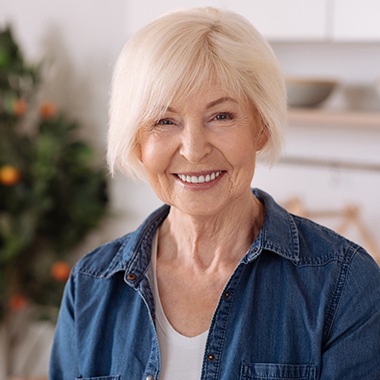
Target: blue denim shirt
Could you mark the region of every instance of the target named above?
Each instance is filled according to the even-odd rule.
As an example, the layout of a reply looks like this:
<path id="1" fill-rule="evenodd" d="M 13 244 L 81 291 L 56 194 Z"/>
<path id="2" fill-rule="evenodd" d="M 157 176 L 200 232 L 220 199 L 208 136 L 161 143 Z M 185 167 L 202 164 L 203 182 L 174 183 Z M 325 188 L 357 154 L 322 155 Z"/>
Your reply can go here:
<path id="1" fill-rule="evenodd" d="M 203 362 L 202 380 L 297 379 L 380 380 L 380 268 L 362 248 L 327 229 L 312 222 L 288 213 L 267 194 L 255 189 L 254 193 L 265 206 L 265 219 L 259 234 L 231 276 L 221 295 L 210 325 Z M 146 274 L 151 255 L 152 237 L 171 209 L 164 205 L 155 212 L 134 232 L 100 247 L 80 260 L 73 270 L 65 290 L 52 351 L 49 378 L 53 379 L 144 380 L 159 379 L 160 355 L 155 328 L 155 313 L 153 295 Z"/>

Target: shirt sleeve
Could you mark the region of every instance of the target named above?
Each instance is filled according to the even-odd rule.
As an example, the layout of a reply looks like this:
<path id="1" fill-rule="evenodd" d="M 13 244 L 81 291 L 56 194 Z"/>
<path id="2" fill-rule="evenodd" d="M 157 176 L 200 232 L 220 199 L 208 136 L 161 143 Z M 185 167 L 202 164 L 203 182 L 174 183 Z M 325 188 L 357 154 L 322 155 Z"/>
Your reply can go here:
<path id="1" fill-rule="evenodd" d="M 77 350 L 75 342 L 76 338 L 75 319 L 75 302 L 74 298 L 75 290 L 75 278 L 72 274 L 66 285 L 62 300 L 52 348 L 49 367 L 49 379 L 59 380 L 68 379 L 74 379 L 78 377 L 77 354 Z"/>
<path id="2" fill-rule="evenodd" d="M 322 367 L 320 379 L 325 380 L 341 379 L 350 380 L 358 379 L 365 380 L 380 380 L 380 268 L 365 251 L 359 250 L 354 257 L 351 263 L 346 263 L 347 267 L 341 282 L 337 287 L 341 287 L 340 296 L 332 301 L 336 303 L 335 311 L 331 316 L 331 320 L 328 327 L 327 338 L 323 348 Z"/>

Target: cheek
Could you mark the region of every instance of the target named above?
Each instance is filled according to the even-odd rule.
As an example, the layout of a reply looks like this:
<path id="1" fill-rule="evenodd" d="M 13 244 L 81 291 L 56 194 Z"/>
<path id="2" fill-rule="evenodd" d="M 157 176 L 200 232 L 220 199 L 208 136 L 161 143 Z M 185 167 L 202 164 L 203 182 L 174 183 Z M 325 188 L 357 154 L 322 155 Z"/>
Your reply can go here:
<path id="1" fill-rule="evenodd" d="M 170 163 L 170 156 L 167 144 L 161 139 L 146 139 L 141 145 L 141 161 L 145 169 L 147 175 L 151 177 L 159 175 L 164 173 Z"/>
<path id="2" fill-rule="evenodd" d="M 224 149 L 226 153 L 236 165 L 241 165 L 245 166 L 250 164 L 254 165 L 255 161 L 257 147 L 254 141 L 254 138 L 251 133 L 245 133 L 236 135 L 231 134 L 224 144 L 225 149 Z"/>
<path id="3" fill-rule="evenodd" d="M 145 173 L 150 186 L 159 199 L 164 203 L 171 204 L 173 199 L 172 190 L 172 183 L 169 175 L 168 174 L 168 170 L 171 160 L 167 145 L 161 141 L 146 140 L 141 147 L 141 161 L 144 167 Z"/>
<path id="4" fill-rule="evenodd" d="M 155 145 L 149 142 L 149 141 L 141 144 L 140 148 L 141 154 L 141 158 L 140 156 L 141 161 L 145 167 L 150 167 L 155 162 L 154 158 L 156 154 L 155 149 L 156 151 Z"/>

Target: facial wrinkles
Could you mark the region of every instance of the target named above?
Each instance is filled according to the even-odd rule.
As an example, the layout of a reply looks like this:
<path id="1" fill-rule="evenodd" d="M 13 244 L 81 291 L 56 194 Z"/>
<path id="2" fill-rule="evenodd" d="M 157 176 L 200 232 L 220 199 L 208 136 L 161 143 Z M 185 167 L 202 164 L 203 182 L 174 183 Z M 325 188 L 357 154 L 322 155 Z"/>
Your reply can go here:
<path id="1" fill-rule="evenodd" d="M 171 204 L 175 204 L 182 196 L 189 197 L 189 188 L 185 185 L 212 184 L 224 171 L 226 175 L 222 181 L 227 181 L 225 190 L 227 194 L 237 196 L 240 191 L 250 185 L 250 178 L 254 159 L 252 155 L 252 165 L 247 162 L 247 156 L 255 143 L 258 127 L 256 118 L 244 99 L 235 100 L 219 89 L 207 90 L 196 97 L 173 103 L 161 114 L 159 119 L 151 121 L 143 130 L 141 141 L 144 151 L 142 155 L 149 179 L 161 199 Z M 205 152 L 200 144 L 208 144 L 209 150 L 190 160 L 178 154 L 184 131 L 186 127 L 197 128 L 190 141 L 190 148 L 196 153 L 198 149 L 201 154 Z M 244 151 L 239 148 L 241 143 L 245 146 Z M 156 124 L 160 120 L 164 120 L 163 124 Z M 218 118 L 219 114 L 227 118 Z M 249 139 L 252 145 L 246 144 Z M 236 188 L 240 189 L 236 194 Z"/>
<path id="2" fill-rule="evenodd" d="M 223 133 L 217 136 L 218 140 L 224 139 L 226 144 L 234 144 L 233 135 L 237 128 L 242 129 L 246 129 L 252 131 L 251 137 L 253 144 L 256 139 L 253 130 L 257 129 L 255 125 L 255 118 L 250 118 L 239 110 L 233 109 L 234 118 L 223 124 L 221 128 L 231 128 L 232 135 L 231 136 L 227 134 Z M 208 182 L 214 179 L 220 175 L 220 170 L 215 170 L 219 167 L 216 167 L 208 173 L 200 173 L 199 175 L 191 173 L 190 175 L 184 171 L 184 172 L 175 173 L 184 181 L 191 183 L 199 183 Z M 235 167 L 229 161 L 227 157 L 225 157 L 224 152 L 219 150 L 218 145 L 213 145 L 213 149 L 218 152 L 225 162 L 233 169 Z M 203 133 L 208 133 L 207 125 L 208 123 L 208 116 L 202 119 L 205 119 L 196 126 L 206 131 Z M 186 162 L 190 165 L 199 166 L 206 164 L 209 159 L 210 158 L 205 156 L 205 159 L 199 162 Z M 211 128 L 209 133 L 218 133 L 218 126 L 209 128 Z M 213 157 L 215 160 L 215 155 Z M 229 138 L 232 136 L 232 139 Z M 195 141 L 194 145 L 196 145 Z"/>

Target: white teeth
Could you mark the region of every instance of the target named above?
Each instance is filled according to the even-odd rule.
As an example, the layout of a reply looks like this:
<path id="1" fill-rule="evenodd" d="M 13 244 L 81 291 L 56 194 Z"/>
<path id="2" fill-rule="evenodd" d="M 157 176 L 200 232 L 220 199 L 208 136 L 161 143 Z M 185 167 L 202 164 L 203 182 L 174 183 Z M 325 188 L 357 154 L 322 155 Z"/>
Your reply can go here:
<path id="1" fill-rule="evenodd" d="M 192 175 L 194 176 L 190 176 L 182 174 L 177 174 L 178 177 L 183 181 L 189 183 L 206 183 L 216 179 L 221 173 L 221 171 L 217 171 L 210 174 L 198 176 Z"/>

